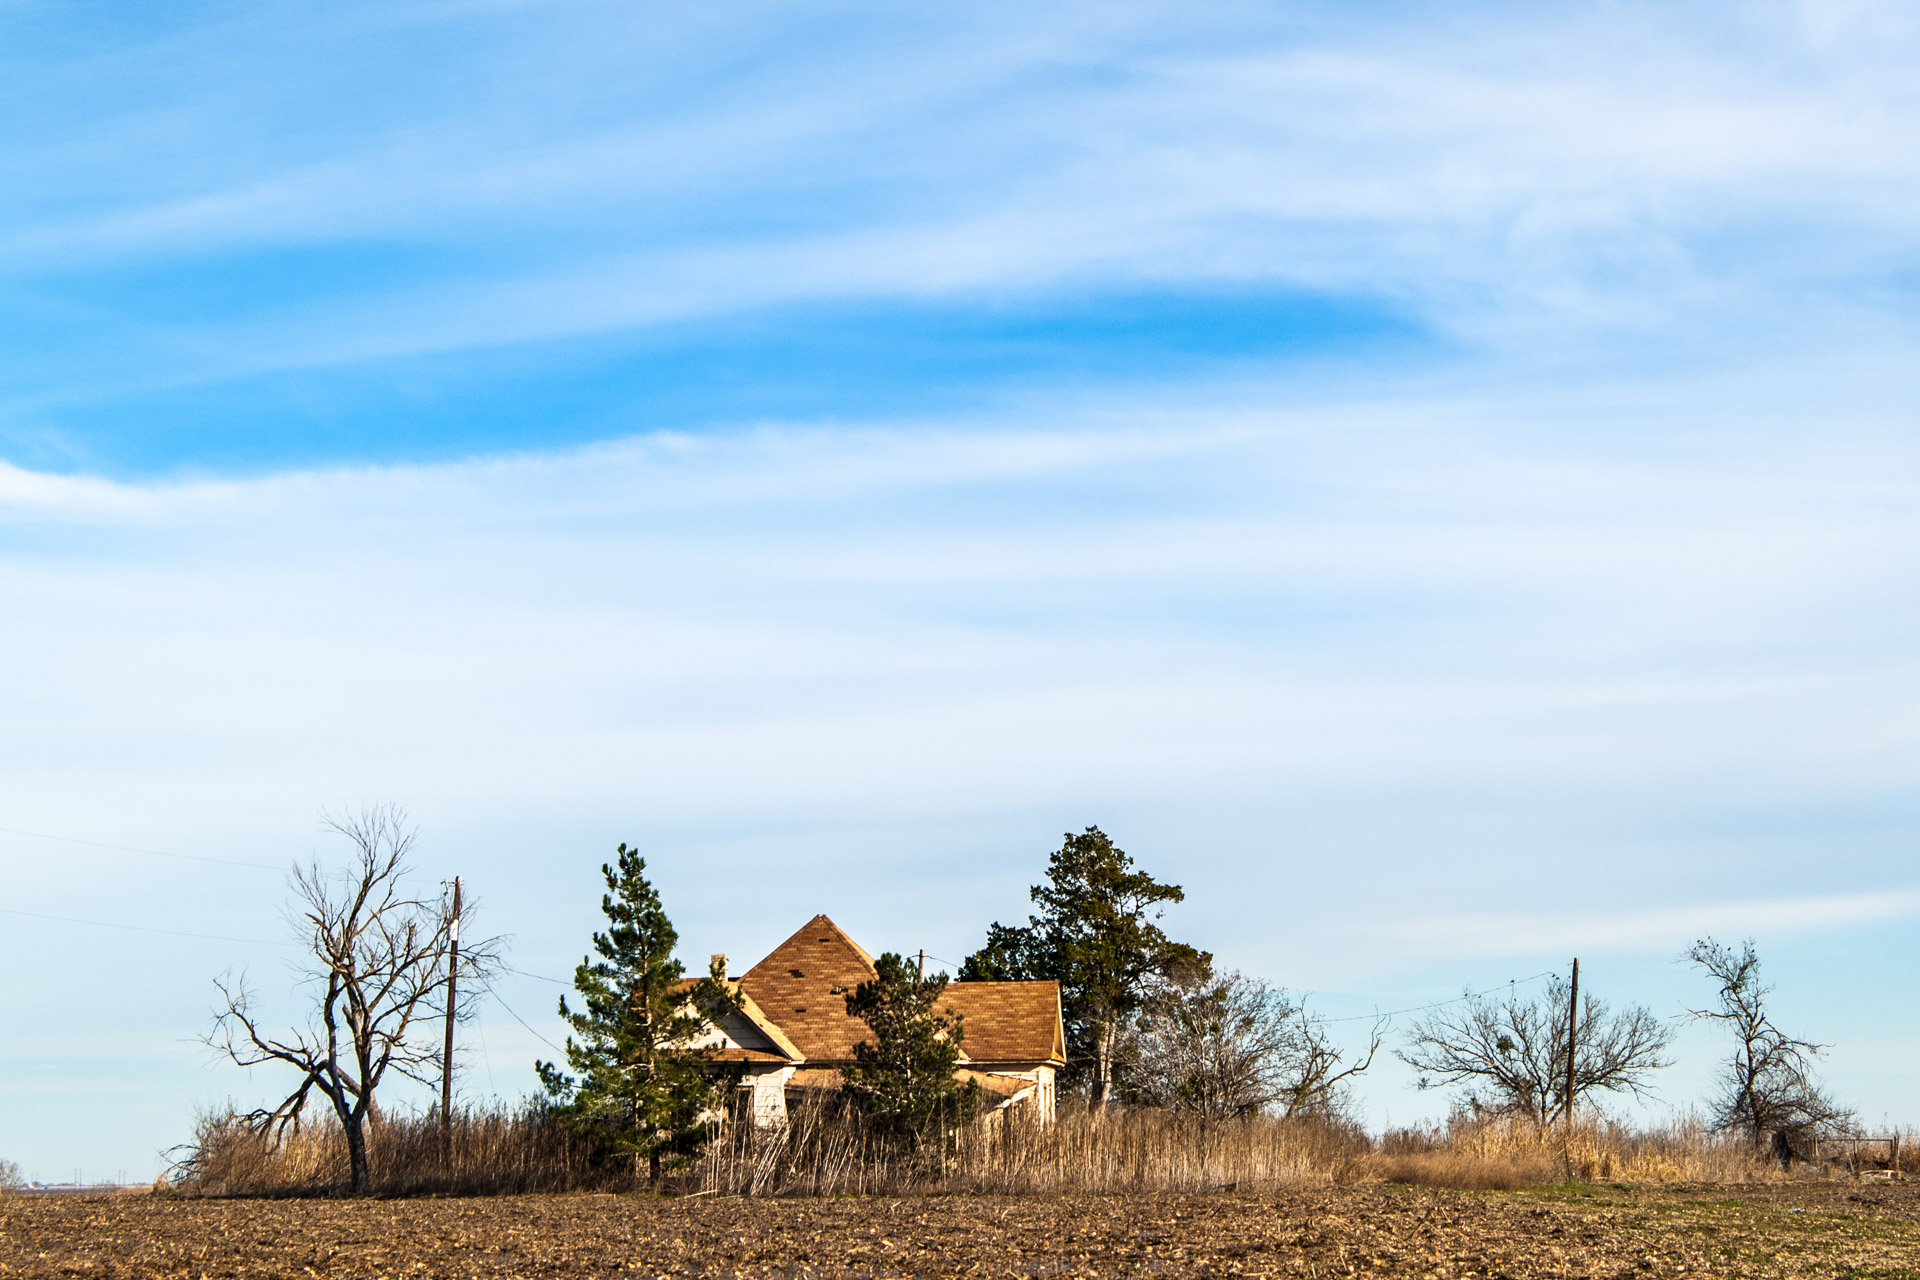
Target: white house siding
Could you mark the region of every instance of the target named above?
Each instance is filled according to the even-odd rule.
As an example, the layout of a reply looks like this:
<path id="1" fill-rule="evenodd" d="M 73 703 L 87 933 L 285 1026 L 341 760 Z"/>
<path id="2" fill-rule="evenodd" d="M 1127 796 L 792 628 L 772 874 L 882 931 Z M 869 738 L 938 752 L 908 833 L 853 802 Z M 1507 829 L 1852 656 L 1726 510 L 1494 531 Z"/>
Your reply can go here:
<path id="1" fill-rule="evenodd" d="M 795 1069 L 790 1065 L 768 1070 L 752 1069 L 740 1085 L 746 1112 L 756 1128 L 779 1128 L 787 1125 L 786 1087 Z"/>

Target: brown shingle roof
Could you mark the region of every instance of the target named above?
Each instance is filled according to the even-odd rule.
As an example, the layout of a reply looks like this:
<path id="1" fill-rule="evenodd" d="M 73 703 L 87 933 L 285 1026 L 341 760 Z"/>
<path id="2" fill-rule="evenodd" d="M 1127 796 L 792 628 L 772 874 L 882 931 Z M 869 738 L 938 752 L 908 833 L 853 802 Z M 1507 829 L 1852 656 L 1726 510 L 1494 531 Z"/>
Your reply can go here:
<path id="1" fill-rule="evenodd" d="M 739 988 L 759 1007 L 756 1011 L 778 1028 L 811 1064 L 850 1062 L 855 1045 L 871 1038 L 867 1024 L 845 1012 L 845 995 L 877 975 L 870 955 L 824 914 L 815 917 L 739 979 Z M 965 1060 L 977 1064 L 1066 1062 L 1057 982 L 950 982 L 942 998 L 942 1009 L 962 1014 L 966 1034 L 962 1047 Z"/>
<path id="2" fill-rule="evenodd" d="M 962 1068 L 955 1072 L 955 1079 L 962 1082 L 972 1081 L 980 1085 L 990 1105 L 1001 1103 L 1037 1088 L 1035 1081 L 1020 1077 Z M 843 1069 L 802 1067 L 795 1070 L 788 1082 L 789 1088 L 830 1092 L 839 1092 L 846 1086 Z"/>
<path id="3" fill-rule="evenodd" d="M 964 1031 L 962 1050 L 967 1061 L 975 1063 L 1004 1062 L 1065 1063 L 1058 982 L 1051 981 L 1018 982 L 950 982 L 942 996 L 942 1011 L 961 1014 Z"/>
<path id="4" fill-rule="evenodd" d="M 841 1090 L 844 1085 L 843 1072 L 838 1068 L 825 1068 L 801 1067 L 796 1070 L 788 1082 L 791 1088 L 832 1092 Z"/>
<path id="5" fill-rule="evenodd" d="M 738 1000 L 743 1014 L 752 1024 L 772 1041 L 778 1053 L 791 1060 L 802 1060 L 805 1055 L 778 1026 L 736 982 L 728 985 Z"/>
<path id="6" fill-rule="evenodd" d="M 714 1061 L 730 1063 L 734 1062 L 765 1063 L 780 1065 L 790 1063 L 790 1059 L 780 1054 L 741 1048 L 736 1046 L 718 1050 L 713 1057 Z"/>
<path id="7" fill-rule="evenodd" d="M 740 1016 L 771 1044 L 771 1050 L 753 1050 L 760 1057 L 798 1061 L 805 1056 L 736 981 L 725 983 L 727 990 L 738 1004 Z M 677 982 L 677 989 L 689 993 L 704 980 L 687 978 Z M 730 1050 L 720 1055 L 721 1060 L 741 1060 L 730 1056 L 734 1051 Z"/>
<path id="8" fill-rule="evenodd" d="M 870 1037 L 865 1022 L 846 1015 L 844 995 L 876 975 L 871 956 L 823 914 L 815 917 L 741 977 L 739 985 L 808 1060 L 850 1061 L 854 1045 Z"/>

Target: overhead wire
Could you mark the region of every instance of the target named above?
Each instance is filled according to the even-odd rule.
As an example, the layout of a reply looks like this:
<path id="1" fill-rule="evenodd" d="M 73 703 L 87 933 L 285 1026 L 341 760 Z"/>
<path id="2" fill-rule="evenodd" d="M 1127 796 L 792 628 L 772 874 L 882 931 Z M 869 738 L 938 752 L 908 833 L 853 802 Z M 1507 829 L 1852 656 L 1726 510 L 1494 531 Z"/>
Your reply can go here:
<path id="1" fill-rule="evenodd" d="M 282 866 L 119 845 L 0 826 L 1 833 L 90 847 L 220 865 L 282 871 Z M 286 946 L 291 943 L 115 923 L 0 907 L 1 914 L 88 926 L 171 936 L 243 943 L 253 945 Z M 1388 1019 L 1459 1003 L 1502 990 L 1525 985 L 1555 975 L 1556 969 L 1452 998 L 1380 1013 L 1320 1019 L 1327 1024 Z M 502 965 L 502 971 L 555 985 L 572 986 L 570 981 Z M 519 1017 L 488 982 L 487 988 L 514 1019 L 548 1046 L 563 1052 Z M 959 969 L 963 967 L 959 962 L 927 952 L 924 957 Z"/>
<path id="2" fill-rule="evenodd" d="M 1357 1021 L 1378 1021 L 1467 1001 L 1499 991 L 1512 989 L 1558 974 L 1558 969 L 1543 972 L 1524 979 L 1513 980 L 1476 992 L 1470 991 L 1446 1000 L 1380 1013 L 1321 1019 L 1324 1023 L 1337 1023 Z"/>
<path id="3" fill-rule="evenodd" d="M 108 843 L 15 828 L 0 826 L 0 833 L 85 847 L 219 865 L 284 872 L 283 866 Z M 283 940 L 275 941 L 102 921 L 1 907 L 0 914 L 83 926 L 170 936 L 268 946 L 296 945 Z M 542 1043 L 560 1053 L 566 1051 L 538 1032 L 509 1005 L 490 982 L 482 982 L 485 989 L 515 1021 Z M 504 972 L 556 985 L 571 986 L 569 981 L 502 965 Z M 491 1056 L 483 1051 L 491 1083 Z"/>
<path id="4" fill-rule="evenodd" d="M 140 847 L 120 845 L 0 826 L 0 833 L 103 849 L 228 866 L 277 871 L 285 871 L 287 866 L 279 864 L 270 864 L 164 851 Z"/>
<path id="5" fill-rule="evenodd" d="M 173 936 L 272 946 L 283 946 L 294 945 L 285 941 L 272 941 L 224 935 L 219 935 L 100 921 L 6 908 L 0 908 L 0 914 L 47 920 L 80 925 Z"/>
<path id="6" fill-rule="evenodd" d="M 283 940 L 268 940 L 176 930 L 101 921 L 0 907 L 1 914 L 87 926 L 209 940 L 236 942 L 254 945 L 281 946 L 296 945 Z M 1499 991 L 1529 984 L 1557 974 L 1555 969 L 1444 1000 L 1379 1013 L 1320 1019 L 1326 1024 L 1387 1019 L 1467 1001 Z M 571 986 L 569 981 L 502 965 L 503 972 L 556 985 Z M 958 967 L 954 961 L 928 953 L 927 958 Z M 487 983 L 488 990 L 498 998 L 498 993 Z"/>
<path id="7" fill-rule="evenodd" d="M 106 922 L 0 907 L 0 914 L 72 924 L 162 935 L 270 946 L 290 946 L 297 945 L 283 940 L 275 941 Z M 542 1035 L 523 1019 L 501 996 L 491 983 L 483 980 L 482 985 L 510 1016 L 537 1039 L 557 1052 L 565 1053 L 564 1049 Z M 569 985 L 558 980 L 516 969 L 503 967 L 508 972 L 561 985 Z M 489 1054 L 487 1068 L 491 1082 L 491 1067 Z"/>
<path id="8" fill-rule="evenodd" d="M 564 980 L 550 977 L 515 968 L 510 966 L 500 965 L 502 971 L 552 984 L 571 987 L 573 983 L 569 980 Z"/>
<path id="9" fill-rule="evenodd" d="M 484 1032 L 484 1019 L 475 1019 L 473 1024 L 480 1043 L 481 1059 L 487 1074 L 490 1093 L 497 1099 L 498 1091 L 491 1067 L 491 1059 Z"/>
<path id="10" fill-rule="evenodd" d="M 557 1052 L 565 1053 L 564 1049 L 542 1035 L 523 1019 L 499 994 L 490 982 L 483 981 L 483 986 L 518 1023 L 537 1039 Z"/>
<path id="11" fill-rule="evenodd" d="M 1559 971 L 1555 969 L 1536 974 L 1528 978 L 1516 979 L 1476 992 L 1470 991 L 1459 996 L 1422 1005 L 1372 1014 L 1319 1019 L 1320 1022 L 1329 1024 L 1359 1021 L 1376 1021 L 1424 1011 L 1470 1000 L 1498 991 L 1511 989 L 1555 975 Z M 950 965 L 957 969 L 962 967 L 958 962 L 926 952 L 926 958 Z"/>

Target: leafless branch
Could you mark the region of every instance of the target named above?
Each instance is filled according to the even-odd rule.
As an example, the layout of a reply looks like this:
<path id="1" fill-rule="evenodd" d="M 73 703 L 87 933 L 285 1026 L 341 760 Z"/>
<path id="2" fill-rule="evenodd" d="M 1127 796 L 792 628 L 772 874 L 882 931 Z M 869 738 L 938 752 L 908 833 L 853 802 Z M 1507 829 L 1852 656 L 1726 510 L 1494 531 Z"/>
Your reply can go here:
<path id="1" fill-rule="evenodd" d="M 306 1028 L 270 1035 L 259 1025 L 245 980 L 215 982 L 223 1000 L 206 1043 L 243 1067 L 279 1062 L 300 1072 L 300 1083 L 279 1105 L 250 1115 L 259 1127 L 277 1132 L 298 1124 L 313 1091 L 328 1099 L 347 1134 L 355 1190 L 366 1183 L 365 1119 L 379 1116 L 376 1094 L 388 1071 L 422 1082 L 439 1079 L 441 1052 L 428 1024 L 444 1012 L 451 956 L 450 903 L 414 895 L 407 889 L 408 859 L 417 838 L 403 811 L 389 804 L 342 816 L 323 815 L 324 828 L 349 840 L 353 850 L 346 865 L 332 870 L 316 860 L 292 869 L 289 920 L 306 945 L 297 969 L 299 981 L 316 992 L 314 1011 Z M 461 947 L 461 978 L 484 982 L 499 969 L 501 940 L 470 938 Z M 465 925 L 476 905 L 468 901 L 460 912 Z"/>
<path id="2" fill-rule="evenodd" d="M 1187 968 L 1151 988 L 1130 1043 L 1129 1093 L 1138 1102 L 1217 1120 L 1276 1109 L 1289 1116 L 1338 1110 L 1341 1083 L 1368 1069 L 1379 1046 L 1379 1027 L 1364 1060 L 1349 1063 L 1322 1023 L 1284 990 L 1233 971 L 1219 975 L 1203 964 Z"/>
<path id="3" fill-rule="evenodd" d="M 1696 1017 L 1725 1024 L 1734 1037 L 1735 1046 L 1722 1068 L 1713 1110 L 1720 1129 L 1744 1131 L 1758 1143 L 1777 1133 L 1788 1143 L 1823 1129 L 1842 1128 L 1852 1121 L 1852 1113 L 1834 1103 L 1817 1081 L 1813 1061 L 1825 1046 L 1786 1035 L 1771 1022 L 1765 999 L 1774 989 L 1759 979 L 1760 961 L 1750 938 L 1736 950 L 1708 938 L 1697 941 L 1686 956 L 1718 984 L 1716 1009 L 1689 1011 Z"/>
<path id="4" fill-rule="evenodd" d="M 1411 1024 L 1407 1046 L 1397 1056 L 1422 1074 L 1421 1087 L 1466 1084 L 1468 1105 L 1474 1109 L 1525 1115 L 1543 1125 L 1566 1104 L 1569 991 L 1566 980 L 1555 978 L 1537 1000 L 1511 992 L 1503 998 L 1477 996 Z M 1576 1037 L 1573 1090 L 1575 1100 L 1595 1091 L 1646 1095 L 1649 1075 L 1668 1064 L 1664 1056 L 1673 1034 L 1643 1006 L 1630 1006 L 1614 1014 L 1606 1002 L 1589 993 L 1582 1001 Z"/>

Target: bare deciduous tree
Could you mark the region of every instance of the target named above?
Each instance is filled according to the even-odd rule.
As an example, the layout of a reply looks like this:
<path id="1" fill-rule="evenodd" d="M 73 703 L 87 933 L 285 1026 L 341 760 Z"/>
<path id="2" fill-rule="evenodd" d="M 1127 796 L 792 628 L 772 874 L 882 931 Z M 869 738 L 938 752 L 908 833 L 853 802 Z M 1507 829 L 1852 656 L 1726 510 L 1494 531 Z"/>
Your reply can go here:
<path id="1" fill-rule="evenodd" d="M 1367 1070 L 1381 1042 L 1377 1027 L 1365 1058 L 1348 1065 L 1322 1024 L 1284 990 L 1236 972 L 1216 974 L 1208 966 L 1190 966 L 1152 987 L 1131 1038 L 1127 1078 L 1134 1101 L 1216 1120 L 1274 1110 L 1289 1116 L 1337 1111 L 1341 1084 Z"/>
<path id="2" fill-rule="evenodd" d="M 1757 1143 L 1768 1141 L 1777 1132 L 1789 1145 L 1823 1128 L 1844 1127 L 1853 1115 L 1829 1099 L 1813 1076 L 1813 1060 L 1824 1046 L 1787 1036 L 1771 1023 L 1764 1001 L 1774 988 L 1759 981 L 1759 962 L 1752 939 L 1745 940 L 1738 951 L 1707 938 L 1697 941 L 1686 956 L 1719 984 L 1717 1009 L 1691 1011 L 1696 1017 L 1722 1023 L 1735 1035 L 1735 1049 L 1722 1069 L 1720 1093 L 1713 1101 L 1717 1126 L 1724 1131 L 1744 1131 Z"/>
<path id="3" fill-rule="evenodd" d="M 1569 984 L 1556 976 L 1538 1000 L 1527 1000 L 1511 989 L 1503 999 L 1471 994 L 1458 1006 L 1416 1021 L 1410 1026 L 1408 1046 L 1397 1055 L 1422 1075 L 1419 1088 L 1467 1084 L 1466 1104 L 1475 1111 L 1527 1115 L 1543 1127 L 1567 1105 Z M 1573 1089 L 1574 1102 L 1595 1090 L 1644 1096 L 1649 1074 L 1670 1064 L 1663 1056 L 1673 1036 L 1644 1006 L 1630 1006 L 1612 1014 L 1607 1003 L 1589 992 L 1582 1001 L 1576 1038 Z"/>
<path id="4" fill-rule="evenodd" d="M 215 980 L 223 1002 L 205 1042 L 242 1067 L 281 1062 L 300 1073 L 299 1083 L 277 1106 L 252 1113 L 248 1120 L 265 1131 L 296 1127 L 315 1089 L 330 1103 L 348 1142 L 351 1189 L 358 1194 L 370 1184 L 366 1120 L 379 1115 L 376 1092 L 389 1071 L 426 1083 L 439 1078 L 440 1049 L 432 1018 L 444 1013 L 448 974 L 451 908 L 445 900 L 414 897 L 404 882 L 416 834 L 399 807 L 386 804 L 342 817 L 323 815 L 324 826 L 353 844 L 351 862 L 337 870 L 324 869 L 317 860 L 293 870 L 289 917 L 307 950 L 294 968 L 316 995 L 307 1024 L 277 1035 L 262 1029 L 245 978 Z M 501 944 L 498 939 L 462 941 L 462 977 L 485 979 L 497 966 Z M 474 907 L 463 905 L 463 924 Z"/>
<path id="5" fill-rule="evenodd" d="M 1296 1026 L 1297 1038 L 1295 1054 L 1281 1101 L 1282 1114 L 1289 1117 L 1304 1115 L 1331 1116 L 1346 1111 L 1346 1084 L 1368 1070 L 1384 1042 L 1388 1021 L 1378 1017 L 1368 1034 L 1366 1053 L 1349 1058 L 1336 1047 L 1324 1021 L 1308 1013 L 1303 1006 Z"/>

